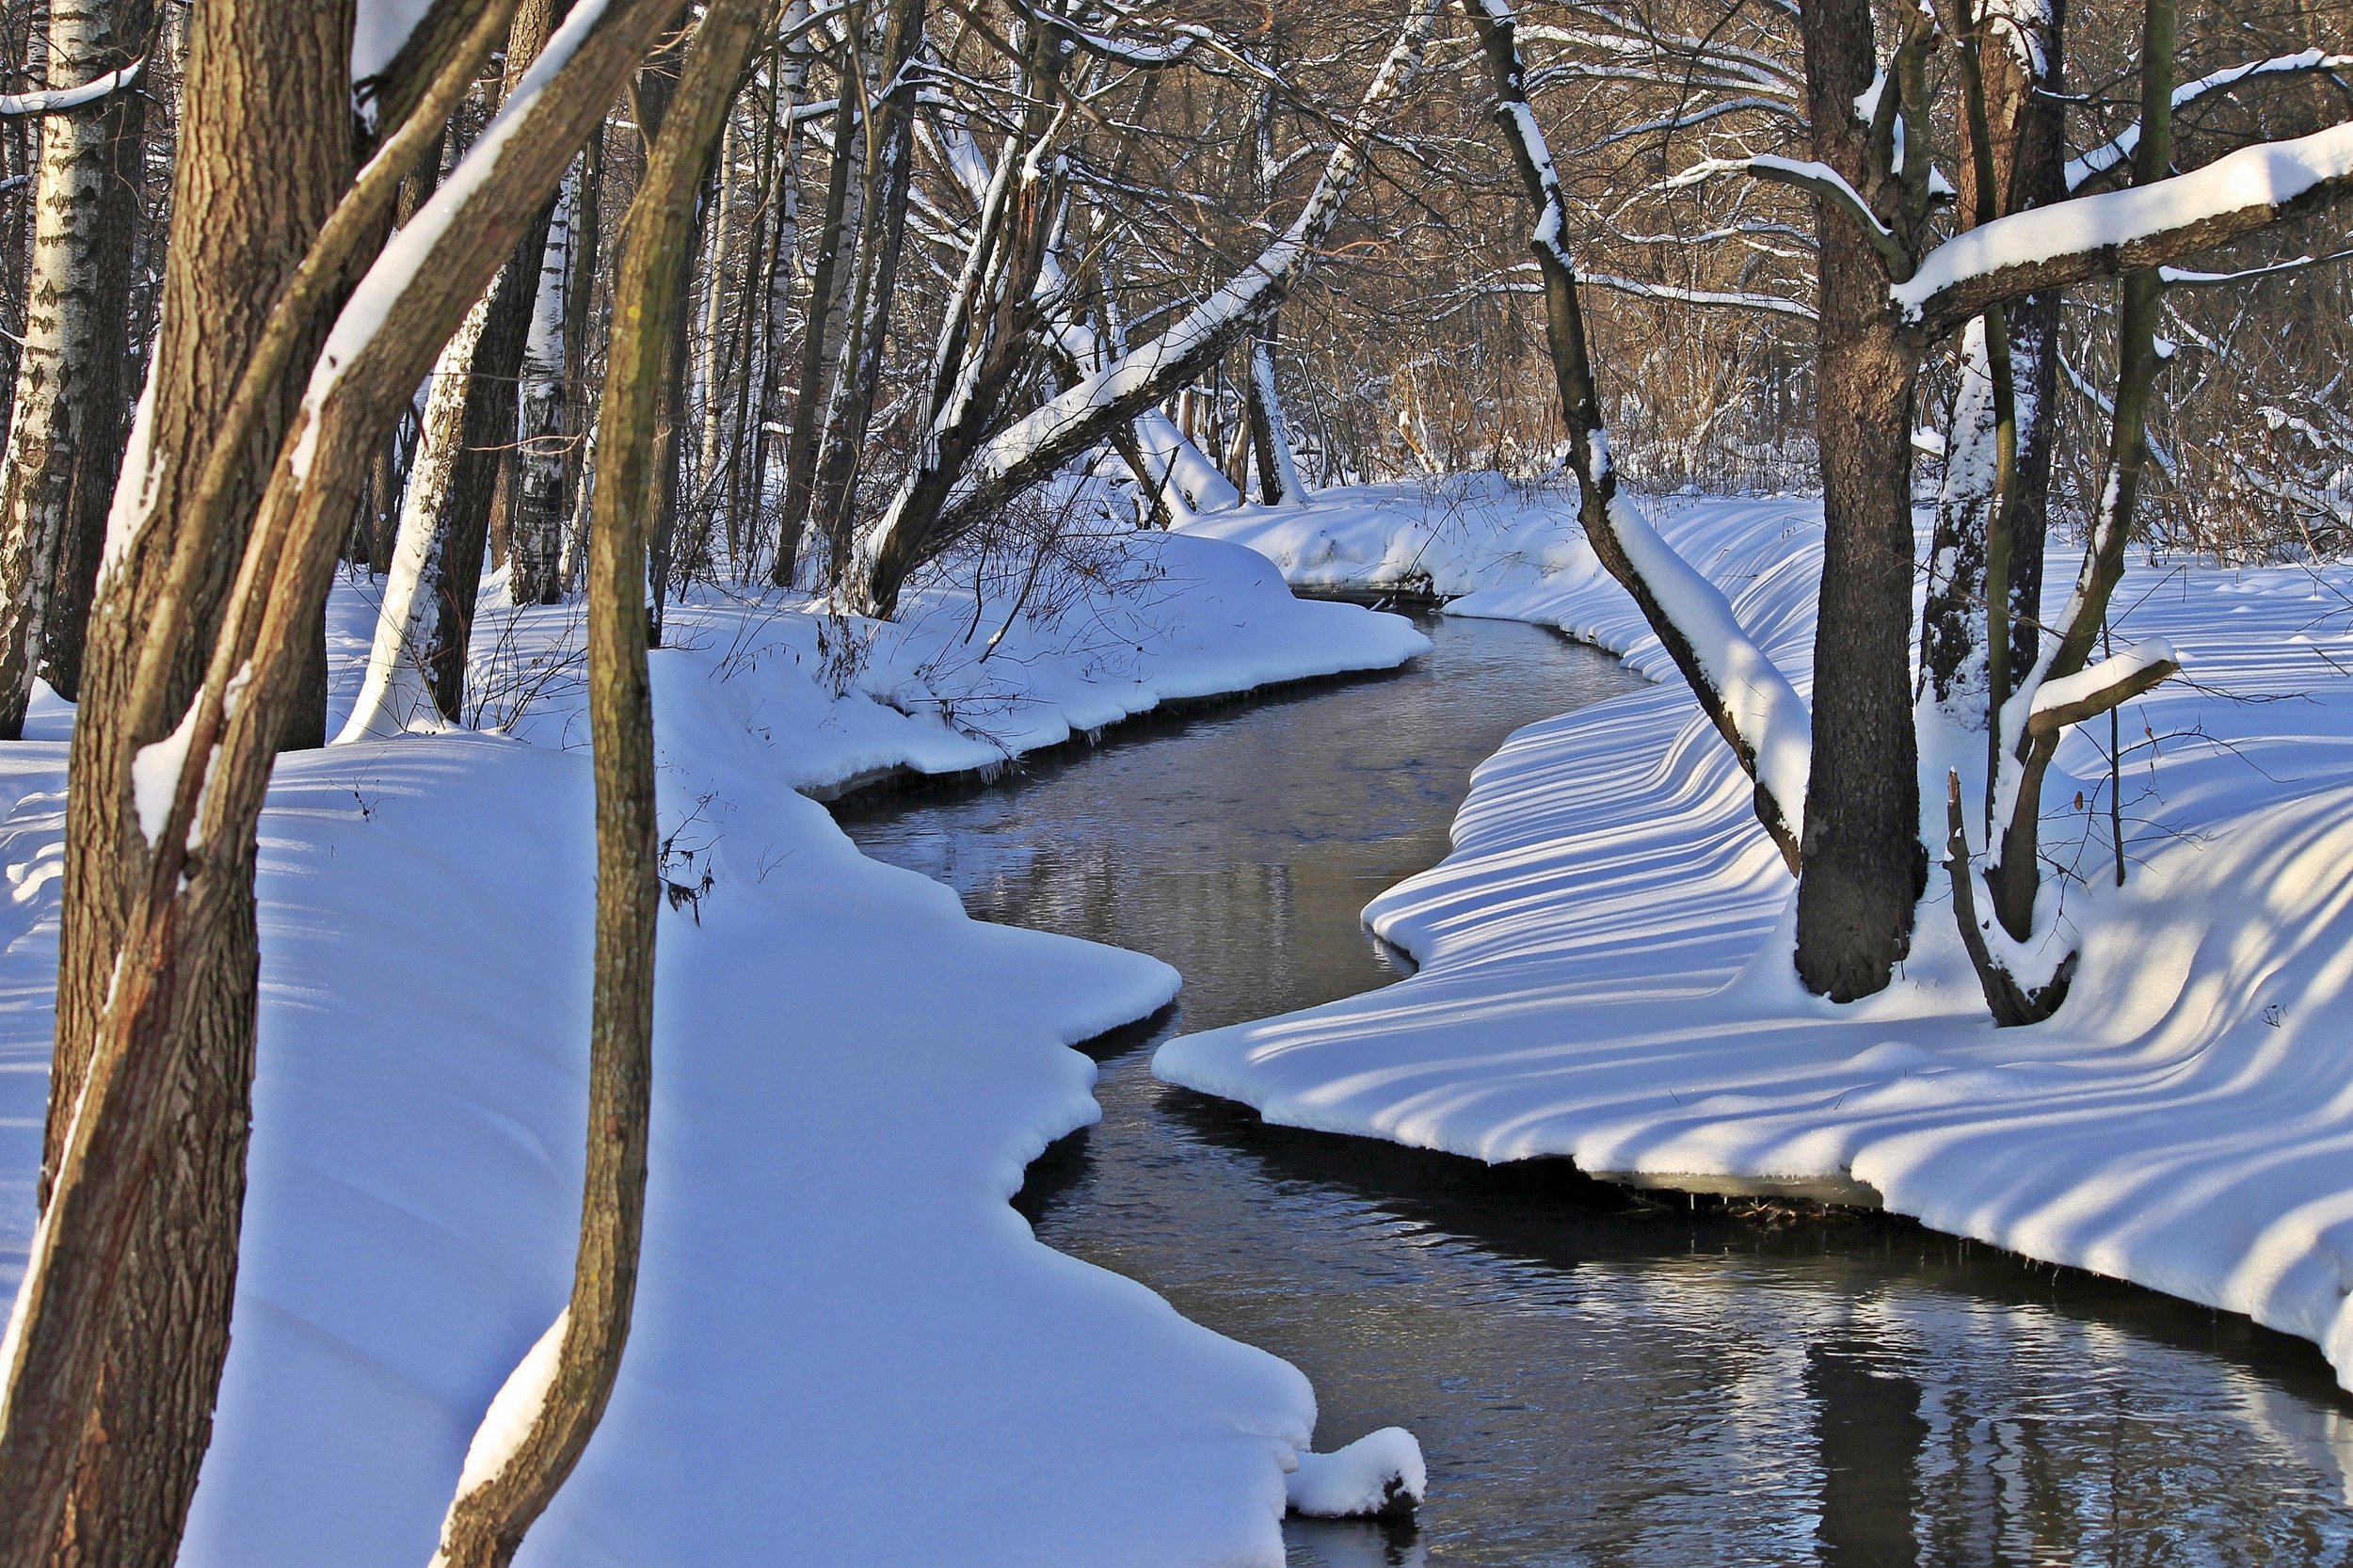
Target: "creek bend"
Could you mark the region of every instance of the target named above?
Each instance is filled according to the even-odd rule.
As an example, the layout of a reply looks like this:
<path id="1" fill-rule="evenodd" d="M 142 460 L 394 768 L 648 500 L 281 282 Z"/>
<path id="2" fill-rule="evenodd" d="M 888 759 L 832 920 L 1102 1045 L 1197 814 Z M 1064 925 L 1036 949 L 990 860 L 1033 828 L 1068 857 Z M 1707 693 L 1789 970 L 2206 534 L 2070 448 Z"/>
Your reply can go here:
<path id="1" fill-rule="evenodd" d="M 1018 1202 L 1045 1242 L 1148 1284 L 1192 1319 L 1293 1361 L 1316 1386 L 1323 1449 L 1392 1423 L 1414 1430 L 1431 1464 L 1430 1496 L 1414 1526 L 1290 1521 L 1289 1560 L 1303 1565 L 1906 1565 L 2353 1562 L 2353 1412 L 2314 1347 L 2157 1294 L 2017 1258 L 1883 1218 L 1734 1210 L 1624 1194 L 1547 1161 L 1510 1168 L 1261 1125 L 1251 1112 L 1157 1083 L 1149 1054 L 1166 1035 L 1310 1006 L 1398 979 L 1358 918 L 1374 893 L 1441 858 L 1470 770 L 1518 726 L 1601 699 L 1636 683 L 1611 658 L 1529 626 L 1424 616 L 1436 648 L 1398 675 L 1311 687 L 1181 719 L 1138 721 L 1106 744 L 1035 762 L 1017 781 L 843 802 L 836 814 L 866 853 L 949 883 L 974 915 L 1154 952 L 1186 977 L 1177 1006 L 1097 1044 L 1103 1121 L 1042 1158 Z"/>

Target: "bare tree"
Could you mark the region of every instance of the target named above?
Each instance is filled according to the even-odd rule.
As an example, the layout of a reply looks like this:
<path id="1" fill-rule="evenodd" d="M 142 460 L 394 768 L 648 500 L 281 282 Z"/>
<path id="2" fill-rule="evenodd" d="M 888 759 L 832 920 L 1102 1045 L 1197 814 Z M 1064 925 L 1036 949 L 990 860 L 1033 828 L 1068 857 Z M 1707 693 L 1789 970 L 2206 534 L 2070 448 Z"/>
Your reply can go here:
<path id="1" fill-rule="evenodd" d="M 133 237 L 138 216 L 135 183 L 145 120 L 134 72 L 155 31 L 149 0 L 55 0 L 48 9 L 49 88 L 60 105 L 43 118 L 27 311 L 0 494 L 0 739 L 20 736 L 35 673 L 48 641 L 56 642 L 71 686 L 79 675 L 79 646 L 95 557 L 85 538 L 100 530 L 121 455 Z M 68 583 L 62 600 L 56 592 L 61 570 Z"/>
<path id="2" fill-rule="evenodd" d="M 590 717 L 596 776 L 598 894 L 590 1048 L 587 1152 L 579 1244 L 570 1301 L 500 1392 L 469 1453 L 434 1562 L 448 1568 L 504 1568 L 578 1461 L 610 1398 L 629 1333 L 642 1230 L 650 1098 L 654 952 L 660 900 L 651 699 L 647 665 L 648 519 L 638 503 L 656 460 L 658 398 L 688 255 L 696 205 L 744 64 L 758 40 L 766 0 L 713 0 L 701 21 L 622 231 L 614 295 L 615 325 L 600 419 L 602 480 L 590 546 Z"/>
<path id="3" fill-rule="evenodd" d="M 399 183 L 505 29 L 506 7 L 471 5 L 412 111 L 359 176 L 327 183 L 321 211 L 286 249 L 295 266 L 216 270 L 248 255 L 208 230 L 200 280 L 255 312 L 241 354 L 223 362 L 219 319 L 194 311 L 180 320 L 205 334 L 191 382 L 231 389 L 195 423 L 200 399 L 163 359 L 126 468 L 118 574 L 136 571 L 146 592 L 127 600 L 126 700 L 77 731 L 74 792 L 88 911 L 76 926 L 70 889 L 52 1126 L 63 1128 L 33 1259 L 10 1320 L 0 1424 L 0 1514 L 12 1521 L 0 1563 L 40 1562 L 72 1501 L 102 1530 L 136 1517 L 135 1550 L 105 1560 L 168 1560 L 185 1505 L 162 1513 L 130 1476 L 76 1481 L 80 1437 L 96 1411 L 104 1448 L 136 1443 L 158 1468 L 193 1480 L 226 1335 L 249 1093 L 255 977 L 251 930 L 253 840 L 268 774 L 344 536 L 376 450 L 440 345 L 507 256 L 663 20 L 662 0 L 617 0 L 561 31 L 435 202 L 386 247 L 338 315 L 333 305 L 395 199 Z M 292 88 L 324 82 L 320 118 L 250 150 L 230 137 L 210 145 L 245 155 L 200 177 L 266 181 L 282 207 L 290 152 L 348 159 L 350 10 L 317 10 L 315 30 L 287 27 L 283 10 L 224 1 L 202 11 L 211 68 L 248 73 L 219 94 L 242 115 L 303 100 Z M 199 595 L 230 570 L 208 640 Z M 159 510 L 158 475 L 194 479 Z M 174 1390 L 187 1390 L 191 1423 L 170 1419 Z"/>

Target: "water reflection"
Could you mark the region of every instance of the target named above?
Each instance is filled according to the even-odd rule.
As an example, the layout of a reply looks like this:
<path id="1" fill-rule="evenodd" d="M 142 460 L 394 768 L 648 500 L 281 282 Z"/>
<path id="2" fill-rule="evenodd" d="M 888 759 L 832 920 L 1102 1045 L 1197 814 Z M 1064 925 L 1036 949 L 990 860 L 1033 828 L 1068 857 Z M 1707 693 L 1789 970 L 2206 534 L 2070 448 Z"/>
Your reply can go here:
<path id="1" fill-rule="evenodd" d="M 1964 1243 L 1871 1220 L 1782 1224 L 1628 1198 L 1553 1161 L 1492 1170 L 1437 1155 L 1264 1128 L 1243 1111 L 1153 1082 L 1147 1047 L 1163 1034 L 1307 1005 L 1395 979 L 1356 921 L 1372 894 L 1437 857 L 1469 769 L 1518 724 L 1607 696 L 1630 680 L 1607 660 L 1524 626 L 1436 621 L 1436 653 L 1405 674 L 1198 718 L 1045 767 L 1021 786 L 856 808 L 843 819 L 869 852 L 951 882 L 975 913 L 1158 952 L 1188 976 L 1182 1009 L 1102 1043 L 1104 1122 L 1041 1160 L 1020 1204 L 1050 1243 L 1150 1283 L 1190 1316 L 1294 1360 L 1316 1383 L 1326 1447 L 1394 1421 L 1417 1431 L 1432 1463 L 1433 1493 L 1417 1527 L 1292 1522 L 1291 1559 L 1298 1565 L 1766 1564 L 2306 1563 L 2353 1560 L 2346 1408 L 2313 1348 L 2140 1290 L 2027 1266 Z"/>

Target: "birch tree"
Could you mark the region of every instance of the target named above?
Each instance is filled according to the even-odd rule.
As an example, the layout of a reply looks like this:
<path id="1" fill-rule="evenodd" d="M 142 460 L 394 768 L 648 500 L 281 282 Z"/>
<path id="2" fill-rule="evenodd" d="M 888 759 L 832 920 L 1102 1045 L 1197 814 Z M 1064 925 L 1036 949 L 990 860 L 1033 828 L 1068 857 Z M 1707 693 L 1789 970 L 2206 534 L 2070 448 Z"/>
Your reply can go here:
<path id="1" fill-rule="evenodd" d="M 120 458 L 133 227 L 138 217 L 130 182 L 141 153 L 143 117 L 134 69 L 156 30 L 149 0 L 53 0 L 47 20 L 48 82 L 57 106 L 42 117 L 25 324 L 0 487 L 0 739 L 18 738 L 45 644 L 56 640 L 71 687 L 78 685 L 80 627 L 88 600 L 81 576 L 94 558 L 79 540 L 100 527 Z M 61 602 L 55 591 L 62 555 L 72 577 Z"/>

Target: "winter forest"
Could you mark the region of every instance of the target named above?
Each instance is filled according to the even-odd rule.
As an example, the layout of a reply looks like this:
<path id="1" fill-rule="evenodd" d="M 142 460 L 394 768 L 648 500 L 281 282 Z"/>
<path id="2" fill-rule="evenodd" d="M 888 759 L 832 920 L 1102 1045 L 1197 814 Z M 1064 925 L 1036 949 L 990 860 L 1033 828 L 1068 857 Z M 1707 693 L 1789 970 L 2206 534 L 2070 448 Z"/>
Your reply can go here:
<path id="1" fill-rule="evenodd" d="M 2353 1562 L 2353 3 L 2307 0 L 0 0 L 0 1567 L 1292 1568 Z"/>

